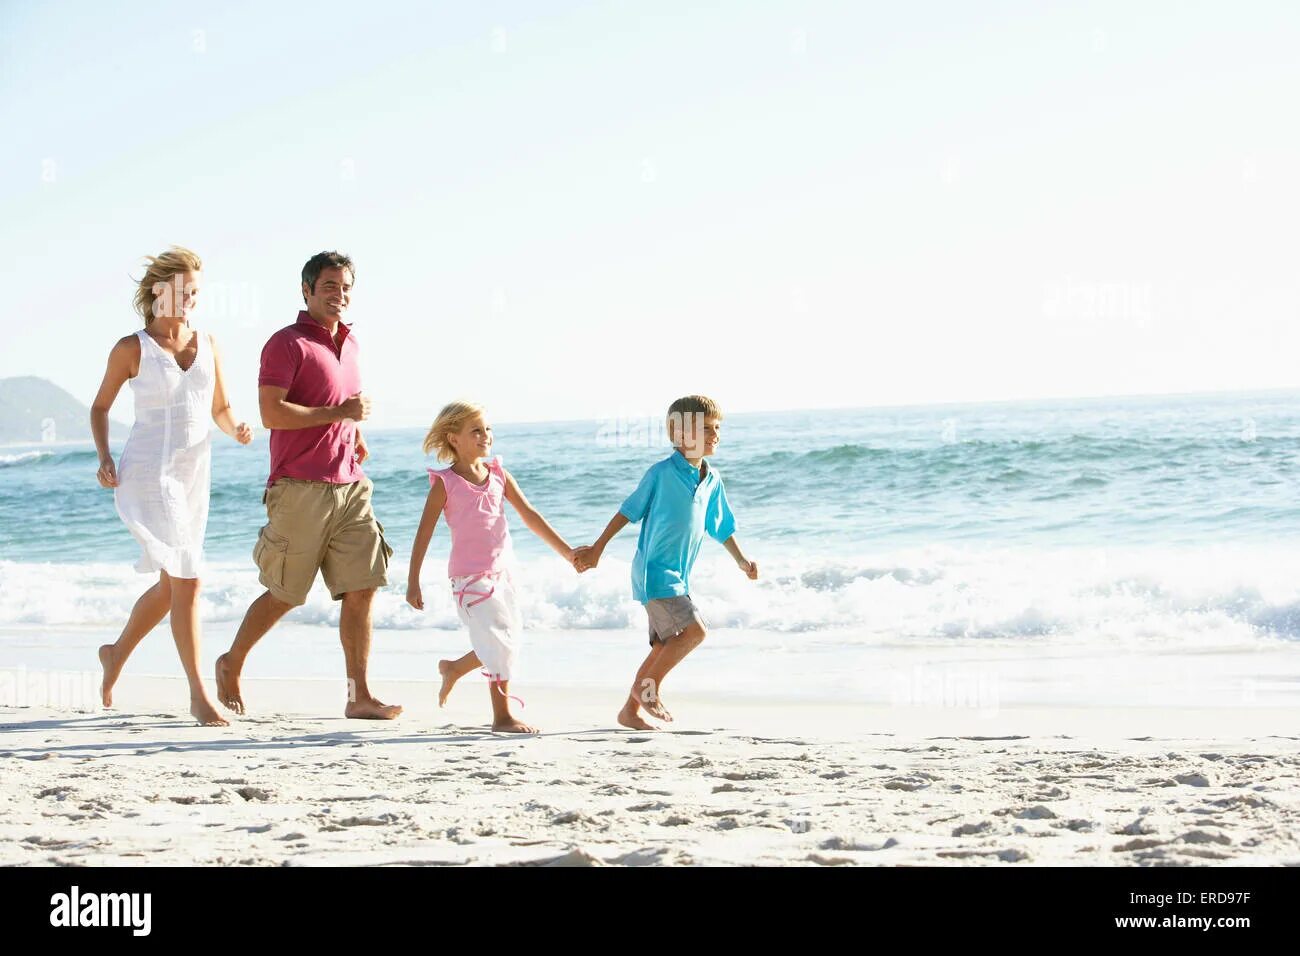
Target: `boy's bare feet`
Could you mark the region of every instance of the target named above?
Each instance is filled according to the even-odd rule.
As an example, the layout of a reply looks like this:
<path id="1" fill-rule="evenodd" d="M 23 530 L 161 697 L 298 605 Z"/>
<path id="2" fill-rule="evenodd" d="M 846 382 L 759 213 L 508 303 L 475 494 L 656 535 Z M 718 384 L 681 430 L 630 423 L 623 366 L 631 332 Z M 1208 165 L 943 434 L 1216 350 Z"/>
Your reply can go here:
<path id="1" fill-rule="evenodd" d="M 372 697 L 350 702 L 345 709 L 345 717 L 355 719 L 390 720 L 395 718 L 402 713 L 403 708 L 399 705 L 386 705 Z"/>
<path id="2" fill-rule="evenodd" d="M 191 714 L 200 725 L 213 727 L 218 726 L 228 726 L 230 722 L 223 718 L 206 698 L 191 698 Z"/>
<path id="3" fill-rule="evenodd" d="M 438 666 L 442 681 L 438 696 L 439 707 L 443 707 L 452 689 L 461 676 L 454 671 L 454 662 L 444 659 L 439 661 Z"/>
<path id="4" fill-rule="evenodd" d="M 528 734 L 536 734 L 540 732 L 537 728 L 533 727 L 513 718 L 508 720 L 493 723 L 492 728 L 493 732 L 505 733 Z"/>
<path id="5" fill-rule="evenodd" d="M 639 714 L 639 705 L 629 699 L 618 715 L 618 723 L 625 727 L 636 730 L 657 730 L 658 728 L 645 721 Z"/>
<path id="6" fill-rule="evenodd" d="M 101 691 L 102 703 L 104 707 L 112 707 L 112 690 L 120 674 L 121 665 L 116 661 L 115 650 L 115 644 L 106 644 L 99 647 L 98 654 L 103 671 L 103 679 L 101 685 Z"/>
<path id="7" fill-rule="evenodd" d="M 662 702 L 658 694 L 654 678 L 642 678 L 641 684 L 640 703 L 651 716 L 665 722 L 672 722 L 673 718 Z"/>
<path id="8" fill-rule="evenodd" d="M 246 712 L 240 688 L 238 673 L 232 673 L 226 661 L 227 655 L 223 654 L 216 660 L 215 671 L 216 685 L 218 700 L 222 705 L 236 713 L 242 715 Z"/>

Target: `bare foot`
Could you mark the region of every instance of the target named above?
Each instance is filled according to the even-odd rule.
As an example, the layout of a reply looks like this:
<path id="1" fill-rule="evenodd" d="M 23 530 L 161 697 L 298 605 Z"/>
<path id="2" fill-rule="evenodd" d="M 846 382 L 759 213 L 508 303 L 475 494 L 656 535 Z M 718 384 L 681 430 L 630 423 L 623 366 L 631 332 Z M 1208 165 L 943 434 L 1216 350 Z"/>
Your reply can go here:
<path id="1" fill-rule="evenodd" d="M 617 719 L 619 724 L 630 729 L 653 731 L 659 729 L 644 720 L 638 713 L 639 707 L 630 700 L 620 712 Z"/>
<path id="2" fill-rule="evenodd" d="M 218 726 L 228 726 L 230 722 L 223 718 L 206 698 L 192 698 L 190 711 L 192 715 L 200 725 L 213 727 Z"/>
<path id="3" fill-rule="evenodd" d="M 101 685 L 102 705 L 107 708 L 112 706 L 112 690 L 120 674 L 121 665 L 115 660 L 115 644 L 106 644 L 99 647 L 98 654 L 103 670 L 103 679 Z"/>
<path id="4" fill-rule="evenodd" d="M 452 661 L 444 659 L 439 661 L 438 666 L 442 681 L 438 696 L 439 708 L 443 707 L 452 689 L 461 676 L 455 673 Z"/>
<path id="5" fill-rule="evenodd" d="M 403 708 L 399 705 L 386 705 L 372 697 L 350 702 L 345 709 L 345 717 L 352 719 L 390 720 L 395 718 L 402 713 Z"/>
<path id="6" fill-rule="evenodd" d="M 492 731 L 502 733 L 531 734 L 541 733 L 538 729 L 511 717 L 509 720 L 493 723 Z"/>
<path id="7" fill-rule="evenodd" d="M 245 714 L 245 707 L 242 697 L 239 681 L 239 674 L 229 667 L 226 660 L 227 655 L 223 654 L 217 659 L 215 668 L 217 693 L 218 699 L 222 705 L 236 713 L 241 715 Z"/>
<path id="8" fill-rule="evenodd" d="M 641 682 L 640 703 L 651 716 L 666 722 L 672 722 L 673 718 L 662 702 L 658 694 L 655 682 L 652 678 L 644 678 Z"/>

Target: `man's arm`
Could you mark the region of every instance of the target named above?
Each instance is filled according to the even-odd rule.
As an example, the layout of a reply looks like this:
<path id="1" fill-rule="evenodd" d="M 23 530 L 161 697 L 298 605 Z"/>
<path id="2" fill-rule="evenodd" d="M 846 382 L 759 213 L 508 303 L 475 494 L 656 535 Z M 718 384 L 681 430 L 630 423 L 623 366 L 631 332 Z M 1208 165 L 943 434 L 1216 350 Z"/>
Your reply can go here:
<path id="1" fill-rule="evenodd" d="M 293 430 L 331 424 L 348 418 L 360 423 L 368 418 L 371 401 L 359 393 L 340 405 L 314 407 L 304 406 L 286 401 L 287 388 L 263 385 L 259 387 L 259 405 L 263 426 L 270 429 Z"/>

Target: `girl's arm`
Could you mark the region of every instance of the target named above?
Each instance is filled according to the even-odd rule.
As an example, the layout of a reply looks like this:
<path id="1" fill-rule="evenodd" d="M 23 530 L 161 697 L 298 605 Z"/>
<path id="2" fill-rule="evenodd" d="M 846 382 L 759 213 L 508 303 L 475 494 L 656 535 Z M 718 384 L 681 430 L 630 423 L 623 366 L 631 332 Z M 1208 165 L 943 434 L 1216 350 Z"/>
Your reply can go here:
<path id="1" fill-rule="evenodd" d="M 745 558 L 735 536 L 731 535 L 723 544 L 741 569 L 752 580 L 756 580 L 758 576 L 758 567 L 756 563 Z"/>
<path id="2" fill-rule="evenodd" d="M 215 381 L 212 410 L 212 418 L 222 432 L 244 445 L 250 444 L 252 438 L 252 429 L 247 423 L 237 422 L 226 395 L 220 354 L 213 336 L 209 335 L 209 343 L 213 353 Z"/>
<path id="3" fill-rule="evenodd" d="M 117 487 L 118 481 L 116 471 L 109 446 L 109 416 L 110 410 L 123 384 L 138 373 L 140 349 L 138 336 L 132 335 L 121 338 L 111 350 L 103 380 L 91 407 L 90 416 L 91 429 L 99 460 L 97 479 L 102 487 L 109 488 Z"/>
<path id="4" fill-rule="evenodd" d="M 408 574 L 407 603 L 419 610 L 424 609 L 420 584 L 420 573 L 424 559 L 438 520 L 446 502 L 446 493 L 441 479 L 436 479 L 432 483 L 417 531 L 410 558 Z"/>
<path id="5" fill-rule="evenodd" d="M 536 511 L 518 486 L 513 476 L 506 473 L 505 496 L 520 516 L 526 526 L 570 563 L 574 563 L 575 550 L 556 532 L 540 513 Z"/>

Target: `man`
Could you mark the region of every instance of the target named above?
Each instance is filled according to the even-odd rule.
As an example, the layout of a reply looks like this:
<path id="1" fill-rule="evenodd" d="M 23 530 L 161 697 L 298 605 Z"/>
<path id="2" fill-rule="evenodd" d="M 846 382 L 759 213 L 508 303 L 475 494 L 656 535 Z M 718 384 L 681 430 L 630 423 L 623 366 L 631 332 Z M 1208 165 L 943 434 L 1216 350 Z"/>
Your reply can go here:
<path id="1" fill-rule="evenodd" d="M 371 638 L 371 606 L 376 589 L 385 585 L 390 549 L 370 506 L 373 486 L 360 467 L 369 454 L 357 424 L 369 418 L 371 401 L 362 395 L 356 339 L 343 321 L 355 275 L 352 260 L 337 252 L 322 252 L 311 258 L 302 269 L 302 293 L 306 306 L 295 323 L 271 335 L 262 352 L 258 387 L 262 424 L 270 430 L 271 470 L 264 496 L 268 519 L 253 550 L 261 584 L 267 589 L 249 608 L 229 651 L 216 660 L 216 681 L 220 702 L 238 714 L 246 712 L 239 681 L 246 657 L 256 643 L 292 608 L 304 604 L 319 570 L 333 598 L 341 601 L 340 628 L 348 681 L 347 718 L 393 719 L 402 707 L 383 704 L 370 693 L 366 675 Z"/>

